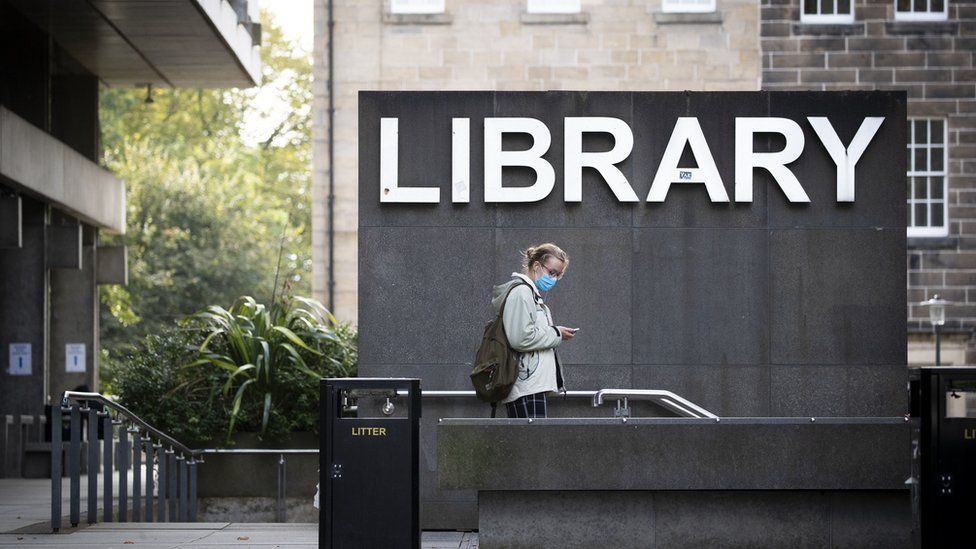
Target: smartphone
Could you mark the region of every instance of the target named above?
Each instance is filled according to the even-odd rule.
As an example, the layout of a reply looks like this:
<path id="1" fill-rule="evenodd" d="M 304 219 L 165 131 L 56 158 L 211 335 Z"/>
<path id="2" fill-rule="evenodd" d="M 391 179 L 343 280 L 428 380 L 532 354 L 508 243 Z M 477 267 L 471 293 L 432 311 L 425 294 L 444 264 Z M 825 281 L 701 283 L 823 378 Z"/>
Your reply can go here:
<path id="1" fill-rule="evenodd" d="M 581 329 L 579 328 L 569 328 L 570 331 L 575 334 L 576 333 Z"/>

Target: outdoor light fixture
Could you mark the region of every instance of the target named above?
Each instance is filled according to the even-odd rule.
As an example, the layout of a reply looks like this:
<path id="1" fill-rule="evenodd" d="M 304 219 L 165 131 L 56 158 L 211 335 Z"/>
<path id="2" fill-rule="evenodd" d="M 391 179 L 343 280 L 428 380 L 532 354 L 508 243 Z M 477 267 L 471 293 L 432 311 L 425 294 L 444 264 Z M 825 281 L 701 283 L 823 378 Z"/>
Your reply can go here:
<path id="1" fill-rule="evenodd" d="M 946 315 L 945 311 L 947 306 L 952 304 L 950 301 L 942 299 L 936 294 L 928 300 L 919 303 L 919 305 L 928 308 L 930 321 L 934 329 L 936 340 L 936 351 L 935 366 L 941 366 L 941 328 L 945 323 Z"/>

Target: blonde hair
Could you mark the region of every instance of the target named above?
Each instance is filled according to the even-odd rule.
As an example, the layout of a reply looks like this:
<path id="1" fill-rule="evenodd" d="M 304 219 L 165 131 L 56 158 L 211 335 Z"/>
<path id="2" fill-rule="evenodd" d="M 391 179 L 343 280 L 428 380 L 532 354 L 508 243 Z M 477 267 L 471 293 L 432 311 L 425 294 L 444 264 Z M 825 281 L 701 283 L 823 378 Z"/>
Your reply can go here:
<path id="1" fill-rule="evenodd" d="M 546 260 L 552 257 L 561 260 L 564 264 L 564 268 L 568 266 L 569 262 L 569 258 L 568 254 L 556 245 L 552 243 L 545 243 L 529 247 L 521 253 L 522 257 L 522 262 L 521 264 L 523 273 L 528 273 L 530 267 L 536 263 L 544 264 Z"/>

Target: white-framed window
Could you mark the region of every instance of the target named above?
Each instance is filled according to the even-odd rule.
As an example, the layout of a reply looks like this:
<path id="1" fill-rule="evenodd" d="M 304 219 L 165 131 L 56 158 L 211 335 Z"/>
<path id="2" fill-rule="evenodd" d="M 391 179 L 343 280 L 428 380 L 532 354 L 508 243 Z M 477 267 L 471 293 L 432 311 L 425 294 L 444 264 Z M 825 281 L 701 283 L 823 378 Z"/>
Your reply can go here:
<path id="1" fill-rule="evenodd" d="M 908 236 L 923 237 L 933 237 L 946 236 L 948 232 L 948 209 L 947 192 L 948 188 L 947 167 L 947 125 L 945 119 L 935 118 L 919 118 L 908 120 L 907 138 L 908 169 L 907 173 L 908 197 Z"/>
<path id="2" fill-rule="evenodd" d="M 716 11 L 716 4 L 715 0 L 662 0 L 662 13 L 712 13 Z"/>
<path id="3" fill-rule="evenodd" d="M 802 0 L 801 22 L 805 23 L 828 24 L 845 24 L 854 22 L 853 4 L 853 0 Z"/>
<path id="4" fill-rule="evenodd" d="M 445 0 L 390 0 L 390 13 L 395 14 L 437 14 L 445 12 Z"/>
<path id="5" fill-rule="evenodd" d="M 581 12 L 581 0 L 527 0 L 526 8 L 526 12 L 532 14 L 575 14 Z"/>
<path id="6" fill-rule="evenodd" d="M 948 19 L 948 0 L 895 0 L 895 19 L 902 21 L 943 21 Z"/>

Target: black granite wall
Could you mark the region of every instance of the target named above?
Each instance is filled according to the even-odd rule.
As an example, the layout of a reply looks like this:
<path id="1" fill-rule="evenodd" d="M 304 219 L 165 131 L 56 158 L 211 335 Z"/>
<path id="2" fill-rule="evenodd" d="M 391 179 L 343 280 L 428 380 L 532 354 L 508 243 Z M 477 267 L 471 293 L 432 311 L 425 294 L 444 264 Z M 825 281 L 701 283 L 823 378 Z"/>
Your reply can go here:
<path id="1" fill-rule="evenodd" d="M 552 240 L 572 256 L 567 274 L 547 298 L 558 324 L 582 328 L 575 340 L 559 347 L 569 389 L 651 388 L 672 390 L 721 416 L 896 416 L 906 413 L 905 131 L 906 99 L 904 92 L 585 93 L 581 92 L 360 92 L 359 318 L 360 376 L 420 376 L 423 389 L 471 389 L 467 374 L 484 325 L 491 318 L 490 289 L 519 267 L 519 249 Z M 711 203 L 703 185 L 672 185 L 665 203 L 646 203 L 646 196 L 678 116 L 697 116 L 730 198 L 734 198 L 734 117 L 773 116 L 795 119 L 805 132 L 805 152 L 791 167 L 812 202 L 792 205 L 764 170 L 756 170 L 753 203 Z M 532 204 L 485 204 L 483 197 L 483 118 L 493 116 L 533 117 L 546 122 L 553 139 L 546 158 L 555 168 L 556 186 L 546 199 Z M 563 201 L 563 118 L 570 116 L 611 116 L 627 121 L 635 135 L 633 152 L 619 166 L 640 199 L 638 203 L 619 203 L 596 170 L 584 169 L 582 203 L 569 204 Z M 475 492 L 437 490 L 435 424 L 438 417 L 487 416 L 488 407 L 471 399 L 425 400 L 422 451 L 423 527 L 458 528 L 478 526 Z M 846 146 L 866 115 L 886 118 L 858 165 L 855 203 L 837 203 L 834 165 L 805 117 L 827 116 Z M 399 117 L 399 186 L 435 186 L 441 188 L 440 204 L 380 204 L 379 138 L 381 117 Z M 471 203 L 451 204 L 451 118 L 471 118 Z M 610 415 L 579 400 L 553 403 L 550 416 Z M 531 170 L 504 169 L 504 186 L 529 185 L 535 179 Z M 584 151 L 608 150 L 614 144 L 608 135 L 586 135 Z M 780 150 L 778 138 L 759 138 L 756 150 Z M 527 140 L 513 135 L 505 149 L 527 149 Z M 657 415 L 661 411 L 637 405 L 634 415 Z"/>
<path id="2" fill-rule="evenodd" d="M 466 375 L 484 323 L 490 318 L 490 289 L 518 267 L 520 248 L 542 241 L 555 241 L 571 255 L 571 267 L 548 298 L 558 324 L 582 327 L 578 338 L 560 348 L 570 389 L 622 387 L 671 389 L 722 416 L 897 415 L 904 412 L 905 318 L 905 95 L 897 92 L 618 93 L 364 92 L 360 94 L 360 367 L 363 375 L 420 375 L 426 388 L 468 388 Z M 812 202 L 793 205 L 763 171 L 758 169 L 753 203 L 710 203 L 703 185 L 673 185 L 664 204 L 643 202 L 678 116 L 698 116 L 730 197 L 734 197 L 734 117 L 776 116 L 794 119 L 804 128 L 807 147 L 792 167 Z M 542 119 L 550 129 L 553 143 L 545 157 L 555 167 L 556 187 L 546 200 L 529 204 L 485 204 L 483 200 L 483 117 L 520 116 Z M 619 165 L 642 202 L 620 204 L 595 170 L 584 170 L 582 203 L 568 204 L 562 198 L 563 118 L 569 116 L 614 116 L 631 124 L 635 142 L 631 156 Z M 866 115 L 887 117 L 858 165 L 855 203 L 836 202 L 834 165 L 804 117 L 827 116 L 846 145 Z M 440 205 L 379 203 L 379 118 L 399 117 L 400 186 L 440 186 Z M 471 203 L 451 204 L 451 117 L 471 117 Z M 505 168 L 503 184 L 517 186 L 531 183 L 532 171 Z M 605 150 L 613 144 L 608 136 L 588 134 L 584 150 Z M 505 147 L 525 147 L 515 139 Z"/>

